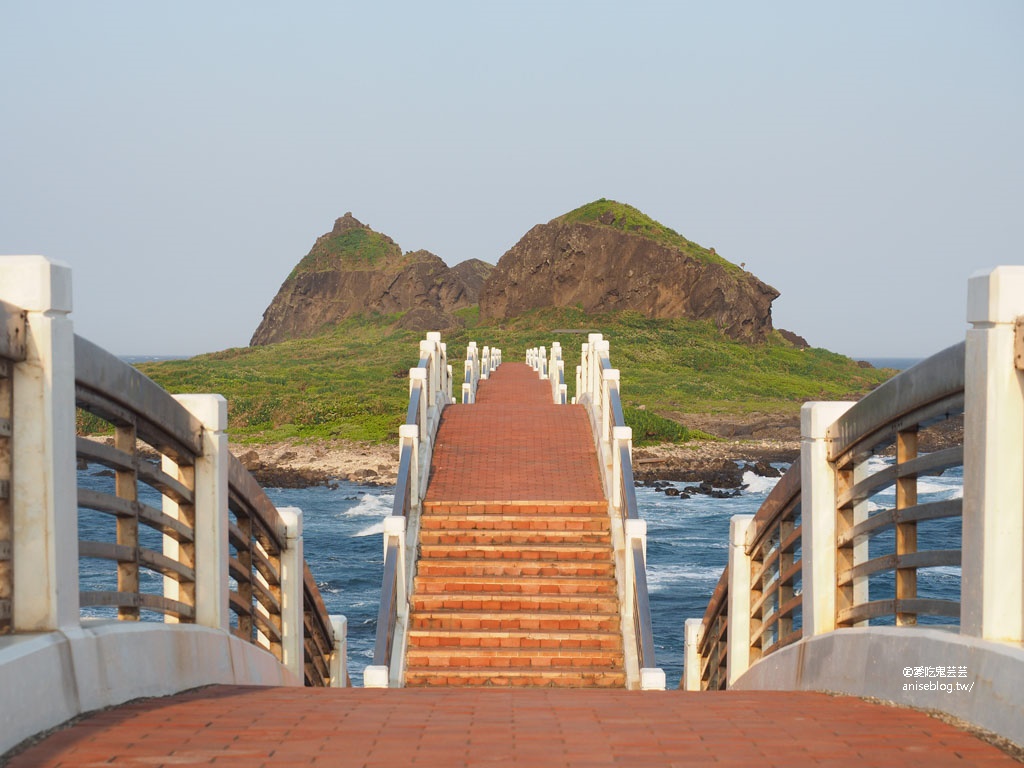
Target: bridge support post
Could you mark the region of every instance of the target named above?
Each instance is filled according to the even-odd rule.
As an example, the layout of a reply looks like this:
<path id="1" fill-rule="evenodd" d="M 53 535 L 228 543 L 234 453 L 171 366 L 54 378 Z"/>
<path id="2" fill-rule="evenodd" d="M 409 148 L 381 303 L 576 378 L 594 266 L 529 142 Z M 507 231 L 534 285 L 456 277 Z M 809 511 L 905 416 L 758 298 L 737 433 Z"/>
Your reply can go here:
<path id="1" fill-rule="evenodd" d="M 610 498 L 612 505 L 618 515 L 622 516 L 623 496 L 622 457 L 622 448 L 628 449 L 630 456 L 632 448 L 632 431 L 630 427 L 616 426 L 613 429 L 611 488 Z"/>
<path id="2" fill-rule="evenodd" d="M 985 639 L 1013 643 L 1024 643 L 1024 438 L 1024 364 L 1015 364 L 1015 337 L 1024 336 L 1024 266 L 1000 267 L 974 275 L 969 279 L 967 318 L 972 327 L 966 334 L 965 382 L 964 473 L 961 620 L 961 633 Z"/>
<path id="3" fill-rule="evenodd" d="M 343 615 L 331 615 L 330 619 L 335 640 L 333 653 L 330 668 L 331 681 L 329 686 L 336 688 L 349 687 L 347 656 L 347 617 Z"/>
<path id="4" fill-rule="evenodd" d="M 304 586 L 303 517 L 301 509 L 294 507 L 282 507 L 277 510 L 286 527 L 286 547 L 281 553 L 281 614 L 282 636 L 282 663 L 301 680 L 304 675 Z"/>
<path id="5" fill-rule="evenodd" d="M 746 552 L 746 540 L 747 532 L 754 518 L 754 515 L 733 515 L 730 520 L 729 579 L 728 590 L 727 661 L 727 680 L 729 686 L 750 667 L 750 599 L 751 561 Z"/>
<path id="6" fill-rule="evenodd" d="M 421 497 L 420 466 L 420 428 L 414 424 L 407 424 L 399 426 L 399 452 L 407 445 L 411 448 L 411 457 L 409 477 L 411 505 L 415 507 L 420 503 Z"/>
<path id="7" fill-rule="evenodd" d="M 228 529 L 228 475 L 227 400 L 221 396 L 213 394 L 187 394 L 174 397 L 203 424 L 203 453 L 196 459 L 194 470 L 195 566 L 195 624 L 225 631 L 229 630 L 229 587 L 224 575 L 228 572 L 229 558 Z M 165 595 L 179 600 L 178 583 L 171 579 L 164 579 Z M 177 506 L 165 495 L 164 510 L 169 516 L 178 517 Z M 165 536 L 165 552 L 170 556 L 176 555 L 177 542 Z M 165 470 L 170 468 L 165 458 Z"/>
<path id="8" fill-rule="evenodd" d="M 808 637 L 835 630 L 837 578 L 836 569 L 836 473 L 828 458 L 825 430 L 852 406 L 853 402 L 811 402 L 804 404 L 801 410 L 801 429 L 802 589 L 803 636 Z M 733 616 L 730 612 L 730 628 Z"/>
<path id="9" fill-rule="evenodd" d="M 703 619 L 692 618 L 684 621 L 684 674 L 680 685 L 684 691 L 701 691 L 701 675 L 699 650 L 699 645 L 703 631 Z"/>
<path id="10" fill-rule="evenodd" d="M 26 311 L 26 359 L 13 365 L 13 397 L 11 505 L 13 522 L 13 570 L 12 627 L 17 632 L 53 630 L 79 626 L 77 490 L 76 477 L 74 331 L 69 315 L 72 309 L 71 267 L 41 256 L 13 256 L 0 259 L 0 299 Z"/>

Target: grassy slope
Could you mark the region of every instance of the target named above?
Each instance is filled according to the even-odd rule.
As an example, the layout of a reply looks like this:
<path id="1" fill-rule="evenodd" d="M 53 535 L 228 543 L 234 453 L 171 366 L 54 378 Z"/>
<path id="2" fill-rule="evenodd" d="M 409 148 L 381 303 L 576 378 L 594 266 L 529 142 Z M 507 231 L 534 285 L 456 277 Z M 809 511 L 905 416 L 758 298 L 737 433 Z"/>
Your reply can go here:
<path id="1" fill-rule="evenodd" d="M 672 229 L 658 222 L 632 206 L 603 198 L 578 208 L 562 216 L 558 220 L 567 223 L 581 223 L 608 227 L 632 234 L 639 235 L 665 246 L 676 249 L 700 262 L 720 265 L 730 272 L 741 273 L 741 268 L 709 250 L 687 239 Z"/>
<path id="2" fill-rule="evenodd" d="M 339 234 L 329 234 L 319 239 L 309 253 L 296 266 L 289 275 L 289 280 L 302 273 L 354 269 L 371 269 L 387 258 L 395 259 L 402 256 L 400 247 L 381 234 L 367 228 L 353 228 Z"/>
<path id="3" fill-rule="evenodd" d="M 467 341 L 501 347 L 505 361 L 522 360 L 527 347 L 561 341 L 571 397 L 584 334 L 552 332 L 555 328 L 600 330 L 611 342 L 611 363 L 621 369 L 624 404 L 640 444 L 644 432 L 652 438 L 686 439 L 686 433 L 651 416 L 656 413 L 691 412 L 745 413 L 758 411 L 795 413 L 804 400 L 855 398 L 887 378 L 887 372 L 863 369 L 848 359 L 821 349 L 797 350 L 777 336 L 766 346 L 750 347 L 727 339 L 709 323 L 680 320 L 648 320 L 635 313 L 588 317 L 578 310 L 543 310 L 496 325 L 480 324 L 475 307 L 460 312 L 468 328 L 443 335 L 457 380 L 460 376 Z M 349 319 L 327 335 L 257 348 L 233 349 L 185 360 L 142 365 L 142 370 L 172 392 L 219 392 L 229 399 L 230 426 L 234 439 L 262 441 L 294 437 L 336 437 L 377 442 L 396 438 L 407 400 L 407 371 L 417 362 L 420 333 L 393 328 L 394 317 Z"/>

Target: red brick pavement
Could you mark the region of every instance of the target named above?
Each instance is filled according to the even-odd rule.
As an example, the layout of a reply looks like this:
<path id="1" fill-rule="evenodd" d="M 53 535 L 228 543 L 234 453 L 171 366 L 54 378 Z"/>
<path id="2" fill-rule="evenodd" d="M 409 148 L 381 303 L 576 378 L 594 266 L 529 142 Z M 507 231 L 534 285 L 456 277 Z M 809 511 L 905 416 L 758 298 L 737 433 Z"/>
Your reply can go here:
<path id="1" fill-rule="evenodd" d="M 603 501 L 604 497 L 589 420 L 583 406 L 557 405 L 552 402 L 550 382 L 542 381 L 528 365 L 521 363 L 503 363 L 489 379 L 480 382 L 476 403 L 472 405 L 454 405 L 445 409 L 435 442 L 430 480 L 425 501 L 472 502 L 529 501 Z"/>
<path id="2" fill-rule="evenodd" d="M 57 733 L 9 760 L 9 768 L 209 765 L 247 767 L 322 766 L 351 767 L 524 765 L 581 768 L 659 766 L 806 766 L 920 768 L 1017 765 L 1012 758 L 968 734 L 919 712 L 887 707 L 850 698 L 810 693 L 742 692 L 710 693 L 599 691 L 552 689 L 399 689 L 395 690 L 268 688 L 218 686 L 167 698 L 141 701 L 99 713 Z"/>

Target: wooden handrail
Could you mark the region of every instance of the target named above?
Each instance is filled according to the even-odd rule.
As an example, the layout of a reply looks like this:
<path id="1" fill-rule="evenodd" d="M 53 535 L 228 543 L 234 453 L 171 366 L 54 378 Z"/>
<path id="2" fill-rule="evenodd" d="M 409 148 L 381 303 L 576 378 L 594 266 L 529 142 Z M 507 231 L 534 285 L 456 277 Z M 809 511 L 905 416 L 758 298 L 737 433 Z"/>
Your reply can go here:
<path id="1" fill-rule="evenodd" d="M 106 466 L 115 473 L 114 495 L 83 487 L 78 490 L 79 507 L 115 517 L 118 526 L 116 542 L 82 541 L 79 546 L 80 557 L 114 562 L 118 571 L 118 590 L 82 590 L 79 605 L 117 607 L 120 619 L 138 620 L 141 609 L 169 615 L 187 623 L 196 620 L 195 585 L 195 462 L 204 454 L 203 427 L 197 418 L 168 393 L 131 366 L 83 338 L 75 337 L 75 392 L 78 407 L 113 426 L 115 434 L 113 446 L 81 437 L 77 441 L 78 459 Z M 286 527 L 278 511 L 252 476 L 236 458 L 227 454 L 227 525 L 230 550 L 223 579 L 233 578 L 237 586 L 228 594 L 232 633 L 273 653 L 278 660 L 283 660 L 281 557 L 288 545 Z M 331 622 L 316 583 L 304 563 L 303 596 L 303 640 L 307 685 L 322 685 L 330 683 L 330 664 L 335 642 Z M 140 585 L 140 566 L 177 582 L 176 597 L 144 591 Z M 137 500 L 139 485 L 149 486 L 176 505 L 176 517 Z M 161 552 L 141 545 L 140 527 L 153 529 L 171 540 Z M 154 466 L 140 442 L 164 458 L 164 467 Z"/>

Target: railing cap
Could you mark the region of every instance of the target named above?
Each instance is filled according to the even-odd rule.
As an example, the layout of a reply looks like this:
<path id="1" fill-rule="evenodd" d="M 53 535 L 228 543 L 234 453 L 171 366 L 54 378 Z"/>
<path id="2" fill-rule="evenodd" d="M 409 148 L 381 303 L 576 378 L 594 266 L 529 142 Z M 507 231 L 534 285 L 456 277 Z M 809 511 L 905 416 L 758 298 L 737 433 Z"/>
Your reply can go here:
<path id="1" fill-rule="evenodd" d="M 818 401 L 805 403 L 801 408 L 801 438 L 806 439 L 823 439 L 826 435 L 826 430 L 856 403 L 847 401 L 831 402 Z"/>
<path id="2" fill-rule="evenodd" d="M 23 255 L 19 256 L 4 256 L 0 261 L 0 282 L 3 286 L 3 299 L 24 310 L 38 312 L 53 311 L 67 313 L 72 311 L 72 270 L 68 264 L 39 255 Z"/>
<path id="3" fill-rule="evenodd" d="M 730 542 L 732 546 L 745 547 L 747 531 L 753 521 L 755 516 L 751 514 L 737 514 L 730 517 Z"/>
<path id="4" fill-rule="evenodd" d="M 178 402 L 196 418 L 200 421 L 205 429 L 218 432 L 227 429 L 228 421 L 228 401 L 220 394 L 179 394 L 172 397 Z"/>
<path id="5" fill-rule="evenodd" d="M 968 280 L 967 321 L 972 324 L 987 323 L 1013 323 L 1019 315 L 1024 314 L 1024 266 L 999 266 L 992 269 L 976 272 Z"/>

